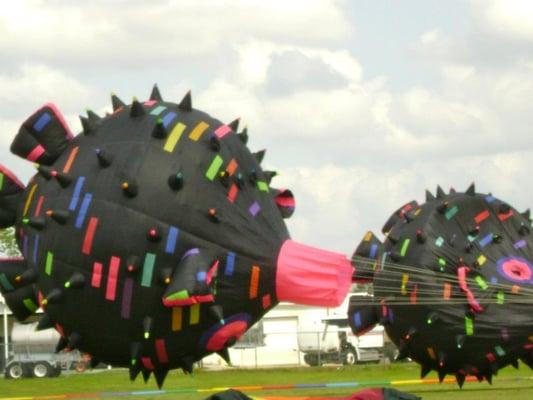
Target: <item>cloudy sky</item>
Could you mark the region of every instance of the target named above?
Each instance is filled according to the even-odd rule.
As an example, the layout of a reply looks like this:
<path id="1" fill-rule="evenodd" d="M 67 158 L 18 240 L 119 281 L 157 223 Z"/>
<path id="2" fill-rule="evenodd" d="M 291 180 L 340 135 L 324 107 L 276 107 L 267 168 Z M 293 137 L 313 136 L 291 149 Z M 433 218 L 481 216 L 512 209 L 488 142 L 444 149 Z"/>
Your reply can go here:
<path id="1" fill-rule="evenodd" d="M 31 165 L 11 155 L 7 149 L 22 120 L 43 103 L 51 101 L 57 104 L 75 130 L 81 129 L 76 116 L 87 108 L 102 112 L 110 110 L 109 94 L 112 90 L 124 99 L 148 97 L 152 84 L 157 82 L 165 98 L 176 102 L 191 88 L 195 106 L 228 123 L 236 117 L 249 126 L 251 149 L 268 148 L 264 166 L 280 172 L 273 185 L 291 188 L 297 197 L 297 211 L 288 224 L 294 239 L 350 254 L 367 229 L 378 231 L 392 210 L 411 199 L 424 199 L 424 190 L 439 185 L 463 190 L 474 180 L 481 191 L 491 192 L 521 209 L 533 205 L 533 187 L 530 170 L 533 153 L 533 2 L 513 0 L 456 1 L 426 0 L 330 1 L 326 0 L 212 1 L 113 1 L 82 1 L 39 0 L 10 2 L 0 14 L 0 161 L 26 181 L 33 172 Z"/>

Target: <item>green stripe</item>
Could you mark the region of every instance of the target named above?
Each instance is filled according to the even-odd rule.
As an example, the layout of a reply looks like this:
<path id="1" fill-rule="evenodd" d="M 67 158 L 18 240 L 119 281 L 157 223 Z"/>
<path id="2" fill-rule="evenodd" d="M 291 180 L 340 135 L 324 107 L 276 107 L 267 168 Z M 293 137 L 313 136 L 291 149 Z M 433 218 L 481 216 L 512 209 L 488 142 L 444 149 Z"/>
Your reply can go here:
<path id="1" fill-rule="evenodd" d="M 494 348 L 497 354 L 501 357 L 505 356 L 506 353 L 505 352 L 501 346 L 495 346 L 495 348 Z"/>
<path id="2" fill-rule="evenodd" d="M 156 256 L 152 253 L 146 253 L 143 267 L 143 271 L 141 285 L 145 287 L 150 287 L 152 282 L 152 278 L 155 261 Z"/>
<path id="3" fill-rule="evenodd" d="M 497 294 L 497 304 L 504 304 L 505 297 L 504 292 L 499 291 Z"/>
<path id="4" fill-rule="evenodd" d="M 163 112 L 166 108 L 165 106 L 157 106 L 157 107 L 153 109 L 150 113 L 152 115 L 153 115 L 157 116 Z"/>
<path id="5" fill-rule="evenodd" d="M 7 290 L 13 290 L 14 288 L 9 281 L 4 273 L 3 273 L 1 274 L 0 275 L 0 282 L 6 291 Z"/>
<path id="6" fill-rule="evenodd" d="M 181 291 L 174 293 L 165 298 L 172 301 L 173 300 L 181 299 L 180 300 L 188 299 L 190 297 L 187 290 L 181 290 Z"/>
<path id="7" fill-rule="evenodd" d="M 260 191 L 264 191 L 267 192 L 269 191 L 268 184 L 266 182 L 262 181 L 257 181 L 257 186 Z"/>
<path id="8" fill-rule="evenodd" d="M 53 260 L 53 253 L 48 251 L 47 253 L 45 267 L 45 273 L 50 276 L 52 272 Z"/>
<path id="9" fill-rule="evenodd" d="M 466 335 L 471 336 L 474 334 L 473 320 L 470 318 L 465 316 L 465 329 Z"/>
<path id="10" fill-rule="evenodd" d="M 444 239 L 443 238 L 439 236 L 436 240 L 435 243 L 436 246 L 441 247 L 444 242 Z"/>
<path id="11" fill-rule="evenodd" d="M 478 284 L 482 290 L 486 290 L 488 287 L 487 283 L 485 281 L 481 276 L 477 276 L 475 279 Z"/>
<path id="12" fill-rule="evenodd" d="M 32 299 L 28 298 L 24 299 L 23 302 L 24 305 L 29 311 L 34 312 L 37 310 L 38 306 L 34 303 Z"/>
<path id="13" fill-rule="evenodd" d="M 4 174 L 2 173 L 0 173 L 0 191 L 2 190 L 4 182 Z"/>
<path id="14" fill-rule="evenodd" d="M 223 163 L 223 159 L 218 155 L 216 155 L 209 167 L 206 173 L 206 177 L 210 180 L 213 181 Z"/>
<path id="15" fill-rule="evenodd" d="M 402 245 L 402 247 L 400 253 L 400 254 L 402 257 L 405 256 L 406 253 L 409 246 L 410 240 L 411 239 L 405 239 Z"/>
<path id="16" fill-rule="evenodd" d="M 458 208 L 459 207 L 455 206 L 450 209 L 447 210 L 445 214 L 445 218 L 448 220 L 449 220 L 458 212 Z"/>

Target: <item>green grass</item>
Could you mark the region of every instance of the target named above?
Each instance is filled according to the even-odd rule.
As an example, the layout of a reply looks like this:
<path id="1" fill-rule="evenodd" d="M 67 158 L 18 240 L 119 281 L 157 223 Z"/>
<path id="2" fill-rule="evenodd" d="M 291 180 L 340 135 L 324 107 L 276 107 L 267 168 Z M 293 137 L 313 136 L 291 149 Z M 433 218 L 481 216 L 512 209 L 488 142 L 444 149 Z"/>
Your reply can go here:
<path id="1" fill-rule="evenodd" d="M 351 367 L 287 368 L 249 370 L 245 369 L 236 369 L 221 371 L 212 371 L 198 370 L 192 377 L 175 372 L 169 374 L 164 387 L 168 394 L 147 394 L 128 397 L 122 396 L 104 397 L 108 399 L 169 400 L 196 400 L 205 399 L 211 392 L 207 389 L 243 386 L 285 385 L 303 383 L 362 382 L 368 383 L 372 386 L 384 386 L 384 382 L 395 380 L 407 380 L 418 379 L 419 369 L 416 364 L 403 363 L 388 365 L 359 365 Z M 127 370 L 115 370 L 94 373 L 76 374 L 65 374 L 58 378 L 46 379 L 0 380 L 0 399 L 14 397 L 50 396 L 79 393 L 81 395 L 68 398 L 84 397 L 91 392 L 95 394 L 105 392 L 127 392 L 157 389 L 153 378 L 145 385 L 140 376 L 135 383 L 130 383 Z M 426 399 L 481 399 L 485 400 L 506 398 L 516 400 L 533 399 L 533 375 L 527 367 L 522 366 L 519 371 L 509 368 L 502 370 L 491 386 L 487 383 L 467 382 L 462 390 L 455 384 L 405 385 L 395 386 L 400 390 L 416 394 Z M 355 386 L 346 388 L 330 388 L 268 391 L 242 390 L 250 395 L 259 396 L 346 396 L 358 390 Z M 207 390 L 197 393 L 198 389 Z"/>

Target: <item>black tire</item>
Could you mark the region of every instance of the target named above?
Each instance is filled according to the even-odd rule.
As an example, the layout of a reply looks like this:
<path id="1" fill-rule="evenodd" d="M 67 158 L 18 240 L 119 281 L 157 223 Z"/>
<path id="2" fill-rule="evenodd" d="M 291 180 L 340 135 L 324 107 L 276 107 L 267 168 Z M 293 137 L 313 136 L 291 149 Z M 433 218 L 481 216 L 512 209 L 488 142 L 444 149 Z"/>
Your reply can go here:
<path id="1" fill-rule="evenodd" d="M 357 353 L 354 348 L 350 348 L 344 351 L 343 364 L 346 365 L 354 365 L 358 362 L 358 358 Z"/>
<path id="2" fill-rule="evenodd" d="M 18 362 L 15 362 L 8 365 L 5 372 L 5 377 L 8 379 L 19 379 L 25 376 L 25 373 L 23 364 Z"/>
<path id="3" fill-rule="evenodd" d="M 399 353 L 399 352 L 396 346 L 392 343 L 386 343 L 385 345 L 383 354 L 385 358 L 386 358 L 391 362 L 397 361 L 396 360 Z"/>
<path id="4" fill-rule="evenodd" d="M 47 362 L 45 361 L 38 361 L 33 364 L 32 371 L 32 376 L 39 378 L 51 377 L 53 374 L 53 369 L 51 365 Z"/>
<path id="5" fill-rule="evenodd" d="M 304 357 L 304 361 L 310 366 L 318 366 L 319 364 L 319 360 L 317 355 L 313 354 L 305 354 Z"/>

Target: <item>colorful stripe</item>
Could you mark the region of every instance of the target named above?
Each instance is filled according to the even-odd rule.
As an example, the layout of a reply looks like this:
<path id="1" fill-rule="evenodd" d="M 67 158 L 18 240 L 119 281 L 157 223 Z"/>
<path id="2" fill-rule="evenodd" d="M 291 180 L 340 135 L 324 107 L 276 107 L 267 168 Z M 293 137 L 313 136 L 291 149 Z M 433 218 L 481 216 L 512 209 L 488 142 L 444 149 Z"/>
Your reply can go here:
<path id="1" fill-rule="evenodd" d="M 150 116 L 151 115 L 157 116 L 163 112 L 166 108 L 166 107 L 161 105 L 156 107 L 150 112 Z"/>
<path id="2" fill-rule="evenodd" d="M 30 190 L 30 191 L 26 200 L 23 212 L 23 216 L 26 216 L 27 214 L 31 203 L 35 192 L 38 186 L 37 184 L 34 184 Z"/>
<path id="3" fill-rule="evenodd" d="M 158 359 L 159 363 L 163 364 L 167 364 L 168 362 L 168 358 L 165 341 L 164 339 L 156 339 L 155 343 L 157 359 Z"/>
<path id="4" fill-rule="evenodd" d="M 179 123 L 175 125 L 167 139 L 163 149 L 167 152 L 173 152 L 180 138 L 186 127 L 187 126 L 181 123 Z"/>
<path id="5" fill-rule="evenodd" d="M 173 307 L 172 310 L 172 322 L 171 320 L 172 325 L 171 327 L 172 331 L 180 331 L 182 328 L 182 308 L 180 307 Z"/>
<path id="6" fill-rule="evenodd" d="M 198 141 L 199 139 L 205 131 L 209 126 L 208 124 L 202 121 L 195 126 L 195 127 L 192 131 L 189 136 L 190 139 L 194 141 Z"/>
<path id="7" fill-rule="evenodd" d="M 235 253 L 231 252 L 228 252 L 227 256 L 225 269 L 224 273 L 226 276 L 230 276 L 233 274 L 235 261 Z"/>
<path id="8" fill-rule="evenodd" d="M 81 228 L 83 224 L 90 204 L 92 200 L 92 194 L 89 193 L 85 194 L 85 195 L 81 205 L 80 208 L 77 218 L 75 222 L 75 227 L 79 229 L 81 229 Z"/>
<path id="9" fill-rule="evenodd" d="M 229 176 L 232 176 L 235 172 L 238 167 L 238 165 L 235 159 L 231 159 L 226 168 L 226 172 L 227 172 Z"/>
<path id="10" fill-rule="evenodd" d="M 4 174 L 0 172 L 0 191 L 2 190 L 4 182 Z"/>
<path id="11" fill-rule="evenodd" d="M 133 291 L 133 286 L 134 282 L 131 277 L 127 277 L 124 282 L 122 297 L 121 310 L 121 317 L 124 319 L 129 319 L 130 315 L 131 307 L 131 303 Z"/>
<path id="12" fill-rule="evenodd" d="M 400 253 L 401 256 L 404 257 L 406 255 L 407 251 L 408 248 L 410 243 L 410 239 L 405 239 L 403 242 Z"/>
<path id="13" fill-rule="evenodd" d="M 33 253 L 33 263 L 36 264 L 37 264 L 37 259 L 39 246 L 40 236 L 39 234 L 36 234 L 34 238 Z M 25 238 L 27 238 L 26 236 Z"/>
<path id="14" fill-rule="evenodd" d="M 260 210 L 261 209 L 260 205 L 256 202 L 254 202 L 249 208 L 249 212 L 254 218 Z"/>
<path id="15" fill-rule="evenodd" d="M 108 275 L 107 279 L 106 294 L 105 296 L 106 300 L 114 301 L 116 298 L 116 291 L 118 280 L 119 269 L 120 263 L 120 258 L 112 255 L 110 262 Z"/>
<path id="16" fill-rule="evenodd" d="M 488 234 L 479 240 L 479 243 L 481 247 L 485 247 L 487 245 L 492 242 L 493 238 L 493 234 L 491 233 Z"/>
<path id="17" fill-rule="evenodd" d="M 205 176 L 210 180 L 213 181 L 223 163 L 223 158 L 218 155 L 216 155 L 212 161 L 206 172 Z"/>
<path id="18" fill-rule="evenodd" d="M 455 216 L 455 215 L 458 211 L 458 207 L 456 206 L 454 206 L 446 211 L 445 216 L 446 219 L 449 220 Z"/>
<path id="19" fill-rule="evenodd" d="M 232 184 L 228 192 L 227 199 L 232 203 L 234 203 L 237 196 L 239 190 L 237 185 L 236 184 Z"/>
<path id="20" fill-rule="evenodd" d="M 179 235 L 179 229 L 173 226 L 172 225 L 169 229 L 169 230 L 166 243 L 165 250 L 166 253 L 173 254 L 175 251 L 176 246 Z"/>
<path id="21" fill-rule="evenodd" d="M 214 132 L 214 133 L 218 138 L 222 138 L 231 132 L 231 128 L 229 126 L 225 125 L 221 125 L 221 126 L 217 128 Z"/>
<path id="22" fill-rule="evenodd" d="M 53 253 L 49 251 L 47 251 L 45 265 L 45 273 L 50 276 L 52 274 L 53 264 Z"/>
<path id="23" fill-rule="evenodd" d="M 34 213 L 34 216 L 39 216 L 41 211 L 44 200 L 44 196 L 42 195 L 40 195 L 38 200 L 37 203 Z"/>
<path id="24" fill-rule="evenodd" d="M 452 288 L 450 283 L 445 283 L 444 286 L 443 297 L 445 300 L 449 300 L 451 296 L 451 290 Z"/>
<path id="25" fill-rule="evenodd" d="M 4 274 L 6 273 L 1 273 L 0 276 L 0 283 L 4 289 L 10 291 L 10 290 L 14 290 L 14 288 L 7 278 L 8 277 Z"/>
<path id="26" fill-rule="evenodd" d="M 43 146 L 39 145 L 38 145 L 25 157 L 30 161 L 36 161 L 41 155 L 45 153 L 45 150 Z"/>
<path id="27" fill-rule="evenodd" d="M 85 181 L 85 176 L 81 176 L 77 179 L 74 190 L 69 206 L 69 211 L 73 211 L 76 209 L 79 199 L 80 193 Z"/>
<path id="28" fill-rule="evenodd" d="M 91 253 L 94 236 L 98 223 L 98 218 L 94 217 L 91 217 L 89 221 L 87 229 L 85 235 L 82 247 L 82 253 L 86 255 L 90 255 Z"/>
<path id="29" fill-rule="evenodd" d="M 526 246 L 527 244 L 527 242 L 523 239 L 521 240 L 520 240 L 515 243 L 514 243 L 513 247 L 516 249 L 518 249 Z"/>
<path id="30" fill-rule="evenodd" d="M 156 255 L 152 253 L 146 253 L 143 268 L 141 284 L 144 287 L 150 287 L 152 283 L 152 279 L 154 267 L 155 263 Z"/>
<path id="31" fill-rule="evenodd" d="M 44 112 L 33 125 L 33 129 L 38 132 L 41 132 L 44 128 L 51 120 L 52 119 L 49 113 L 45 112 Z"/>
<path id="32" fill-rule="evenodd" d="M 102 264 L 98 262 L 94 262 L 93 267 L 91 282 L 91 286 L 97 288 L 101 287 L 101 282 L 103 269 L 103 265 Z"/>
<path id="33" fill-rule="evenodd" d="M 63 171 L 64 173 L 68 173 L 69 172 L 76 157 L 78 153 L 79 149 L 79 147 L 77 146 L 72 149 L 66 162 L 64 166 Z"/>
<path id="34" fill-rule="evenodd" d="M 249 298 L 252 299 L 256 298 L 258 294 L 259 283 L 260 273 L 260 269 L 259 267 L 254 265 L 252 268 L 250 284 L 249 293 Z"/>
<path id="35" fill-rule="evenodd" d="M 490 212 L 487 210 L 485 210 L 476 215 L 474 219 L 477 224 L 481 223 L 483 221 L 490 216 Z"/>
<path id="36" fill-rule="evenodd" d="M 474 330 L 473 321 L 472 319 L 466 316 L 465 317 L 465 332 L 467 336 L 471 336 L 474 334 Z"/>
<path id="37" fill-rule="evenodd" d="M 174 120 L 177 115 L 173 112 L 170 112 L 164 116 L 162 120 L 162 122 L 165 128 L 167 128 L 170 123 Z"/>
<path id="38" fill-rule="evenodd" d="M 189 307 L 190 312 L 189 319 L 189 324 L 192 325 L 198 324 L 200 319 L 200 304 L 194 304 Z"/>
<path id="39" fill-rule="evenodd" d="M 33 313 L 34 312 L 38 309 L 38 305 L 34 303 L 33 299 L 27 298 L 23 300 L 23 302 L 24 306 L 31 312 Z"/>
<path id="40" fill-rule="evenodd" d="M 266 182 L 262 181 L 257 181 L 257 186 L 260 191 L 268 192 L 269 191 L 268 184 Z"/>

